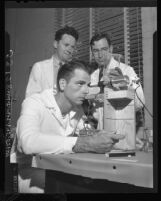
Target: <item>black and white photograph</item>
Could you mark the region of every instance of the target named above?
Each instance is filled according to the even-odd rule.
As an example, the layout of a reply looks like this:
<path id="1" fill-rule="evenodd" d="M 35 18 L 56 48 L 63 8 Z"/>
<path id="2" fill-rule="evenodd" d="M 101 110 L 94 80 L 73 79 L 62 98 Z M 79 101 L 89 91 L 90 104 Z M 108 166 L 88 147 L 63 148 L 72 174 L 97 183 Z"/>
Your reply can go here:
<path id="1" fill-rule="evenodd" d="M 59 195 L 55 200 L 67 201 L 66 194 L 85 193 L 153 193 L 157 188 L 157 177 L 156 173 L 157 155 L 156 143 L 157 133 L 154 122 L 154 106 L 155 102 L 154 95 L 154 86 L 157 69 L 157 6 L 133 6 L 129 5 L 103 6 L 75 6 L 71 7 L 61 6 L 35 7 L 19 7 L 5 6 L 5 13 L 5 184 L 5 194 L 52 194 Z"/>

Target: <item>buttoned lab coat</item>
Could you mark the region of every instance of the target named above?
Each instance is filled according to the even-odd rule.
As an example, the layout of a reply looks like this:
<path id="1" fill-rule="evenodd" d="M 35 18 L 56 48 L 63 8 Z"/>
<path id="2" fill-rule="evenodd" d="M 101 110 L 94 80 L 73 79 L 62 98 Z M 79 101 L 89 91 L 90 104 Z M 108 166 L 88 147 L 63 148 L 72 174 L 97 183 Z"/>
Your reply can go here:
<path id="1" fill-rule="evenodd" d="M 108 72 L 110 69 L 114 69 L 115 67 L 119 67 L 121 70 L 123 74 L 123 75 L 127 75 L 129 78 L 130 83 L 134 78 L 138 78 L 138 77 L 133 68 L 123 63 L 117 61 L 112 57 L 108 67 Z M 143 106 L 145 103 L 145 99 L 143 91 L 141 84 L 137 89 L 137 94 L 136 96 L 136 93 L 134 99 L 135 103 L 135 107 L 136 111 L 144 107 Z M 98 122 L 98 129 L 103 129 L 103 109 L 104 108 L 100 107 L 96 109 L 96 111 Z M 99 81 L 99 69 L 97 69 L 92 73 L 91 78 L 91 86 L 93 85 L 97 85 Z M 135 89 L 138 85 L 136 84 L 132 84 L 132 87 Z M 89 94 L 93 92 L 91 91 L 94 89 L 90 89 L 92 90 L 89 90 Z M 138 99 L 138 96 L 141 99 L 141 100 Z M 141 103 L 142 100 L 143 103 L 144 104 Z M 103 79 L 104 78 L 100 79 L 103 80 Z"/>
<path id="2" fill-rule="evenodd" d="M 34 93 L 39 93 L 46 89 L 53 88 L 57 86 L 54 86 L 55 82 L 54 80 L 56 71 L 55 70 L 55 69 L 60 67 L 59 66 L 60 61 L 53 55 L 50 59 L 45 60 L 35 63 L 32 68 L 30 73 L 28 82 L 26 90 L 26 94 L 25 96 L 27 97 Z"/>

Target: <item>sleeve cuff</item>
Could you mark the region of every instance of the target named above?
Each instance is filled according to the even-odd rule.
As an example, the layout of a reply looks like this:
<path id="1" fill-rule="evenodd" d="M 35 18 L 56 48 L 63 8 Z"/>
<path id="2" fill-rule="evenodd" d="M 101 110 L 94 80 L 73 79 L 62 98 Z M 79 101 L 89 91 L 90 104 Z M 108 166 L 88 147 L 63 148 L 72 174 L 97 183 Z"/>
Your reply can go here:
<path id="1" fill-rule="evenodd" d="M 66 137 L 64 141 L 64 153 L 74 153 L 72 150 L 72 149 L 75 145 L 78 137 Z"/>

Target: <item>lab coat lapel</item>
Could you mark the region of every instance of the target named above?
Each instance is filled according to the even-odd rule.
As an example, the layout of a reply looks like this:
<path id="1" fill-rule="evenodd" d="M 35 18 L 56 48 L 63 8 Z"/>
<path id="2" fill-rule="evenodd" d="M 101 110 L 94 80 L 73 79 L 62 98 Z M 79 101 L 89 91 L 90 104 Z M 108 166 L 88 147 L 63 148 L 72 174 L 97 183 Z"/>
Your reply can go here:
<path id="1" fill-rule="evenodd" d="M 53 57 L 51 57 L 47 62 L 46 60 L 46 65 L 44 67 L 44 76 L 46 81 L 49 82 L 47 86 L 49 86 L 49 88 L 52 88 L 53 86 Z"/>
<path id="2" fill-rule="evenodd" d="M 108 70 L 113 69 L 116 67 L 119 67 L 119 62 L 117 61 L 112 57 L 110 62 L 109 65 Z"/>
<path id="3" fill-rule="evenodd" d="M 55 117 L 59 122 L 64 129 L 66 126 L 67 125 L 64 125 L 63 121 L 64 123 L 63 118 L 61 112 L 57 105 L 56 105 L 49 111 L 51 112 L 54 117 L 55 115 Z"/>
<path id="4" fill-rule="evenodd" d="M 99 69 L 98 69 L 92 74 L 91 79 L 91 87 L 93 85 L 97 85 L 99 80 L 98 81 L 99 75 Z"/>
<path id="5" fill-rule="evenodd" d="M 58 120 L 60 124 L 64 127 L 62 116 L 61 112 L 55 100 L 54 93 L 53 89 L 52 88 L 50 89 L 45 90 L 42 94 L 42 99 L 46 108 L 48 108 L 48 109 L 51 114 L 52 115 Z"/>
<path id="6" fill-rule="evenodd" d="M 54 87 L 53 84 L 54 86 L 55 70 L 57 68 L 59 68 L 59 62 L 53 55 L 47 62 L 44 70 L 45 76 L 43 77 L 46 77 L 46 81 L 50 82 L 48 83 L 50 87 L 50 88 Z"/>

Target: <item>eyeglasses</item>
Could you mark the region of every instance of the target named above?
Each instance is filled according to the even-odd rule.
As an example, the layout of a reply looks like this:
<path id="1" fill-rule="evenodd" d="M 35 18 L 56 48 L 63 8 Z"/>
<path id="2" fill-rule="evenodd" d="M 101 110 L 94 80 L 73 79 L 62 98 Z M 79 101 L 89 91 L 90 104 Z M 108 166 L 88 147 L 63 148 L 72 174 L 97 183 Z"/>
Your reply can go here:
<path id="1" fill-rule="evenodd" d="M 101 52 L 108 52 L 109 51 L 109 47 L 106 47 L 102 48 L 100 50 L 96 49 L 94 49 L 91 51 L 95 54 L 97 54 Z"/>

